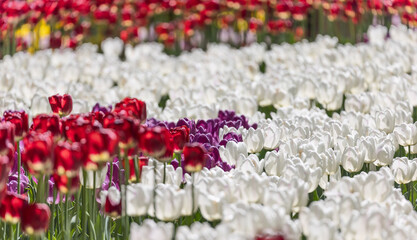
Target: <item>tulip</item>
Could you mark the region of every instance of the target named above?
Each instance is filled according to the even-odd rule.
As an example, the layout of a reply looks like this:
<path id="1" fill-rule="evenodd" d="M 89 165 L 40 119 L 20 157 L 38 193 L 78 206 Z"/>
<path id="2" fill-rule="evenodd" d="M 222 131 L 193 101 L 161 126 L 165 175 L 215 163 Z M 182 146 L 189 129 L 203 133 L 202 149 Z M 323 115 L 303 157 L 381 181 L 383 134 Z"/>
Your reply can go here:
<path id="1" fill-rule="evenodd" d="M 22 160 L 23 164 L 27 166 L 28 170 L 33 174 L 37 175 L 42 174 L 46 174 L 48 175 L 52 173 L 54 163 L 52 158 L 53 136 L 48 132 L 43 133 L 29 132 L 29 134 L 23 139 L 23 143 L 25 147 L 24 151 L 22 153 Z"/>
<path id="2" fill-rule="evenodd" d="M 94 129 L 98 129 L 100 124 L 97 122 L 93 125 L 91 118 L 87 115 L 85 116 L 71 115 L 67 117 L 62 119 L 62 131 L 66 138 L 72 142 L 81 142 L 81 141 L 86 139 L 86 135 L 91 131 Z"/>
<path id="3" fill-rule="evenodd" d="M 130 240 L 139 240 L 143 239 L 156 240 L 171 240 L 174 233 L 174 225 L 171 223 L 167 223 L 161 222 L 155 223 L 153 220 L 149 219 L 145 219 L 142 225 L 139 225 L 135 223 L 132 223 L 130 231 Z"/>
<path id="4" fill-rule="evenodd" d="M 142 174 L 142 170 L 143 166 L 147 166 L 148 164 L 148 160 L 150 160 L 146 157 L 142 156 L 143 157 L 138 157 L 136 160 L 135 157 L 129 157 L 129 166 L 130 172 L 129 181 L 134 182 L 139 180 Z M 138 176 L 139 178 L 137 178 Z"/>
<path id="5" fill-rule="evenodd" d="M 375 116 L 375 120 L 376 126 L 378 129 L 387 133 L 391 133 L 394 129 L 395 125 L 395 116 L 392 110 L 387 109 L 384 111 L 380 111 L 376 112 Z"/>
<path id="6" fill-rule="evenodd" d="M 15 150 L 14 143 L 14 138 L 15 140 L 14 133 L 14 126 L 12 123 L 6 122 L 2 122 L 4 123 L 0 123 L 0 156 L 7 156 L 10 158 L 8 159 L 13 159 Z M 12 161 L 9 162 L 12 163 Z"/>
<path id="7" fill-rule="evenodd" d="M 58 191 L 63 194 L 67 194 L 71 195 L 75 193 L 79 190 L 80 183 L 80 179 L 78 175 L 77 175 L 70 177 L 66 176 L 68 175 L 63 175 L 53 174 L 53 178 L 55 183 L 55 186 Z"/>
<path id="8" fill-rule="evenodd" d="M 169 131 L 165 128 L 159 127 L 154 127 L 152 128 L 142 128 L 139 134 L 139 147 L 142 152 L 147 155 L 156 158 L 162 157 L 165 153 L 167 148 L 167 141 L 169 144 L 169 139 L 166 139 L 170 137 Z"/>
<path id="9" fill-rule="evenodd" d="M 349 172 L 357 172 L 361 170 L 363 166 L 365 157 L 365 153 L 361 151 L 357 148 L 349 147 L 343 151 L 341 162 L 344 169 Z"/>
<path id="10" fill-rule="evenodd" d="M 18 195 L 13 193 L 7 192 L 0 205 L 0 217 L 3 221 L 8 222 L 14 224 L 20 222 L 23 213 L 27 204 L 27 198 L 21 195 Z"/>
<path id="11" fill-rule="evenodd" d="M 6 183 L 7 183 L 10 170 L 9 156 L 0 156 L 0 192 L 2 192 L 6 187 Z M 0 196 L 0 201 L 2 200 L 1 197 L 3 196 Z"/>
<path id="12" fill-rule="evenodd" d="M 394 159 L 391 167 L 394 177 L 396 183 L 401 184 L 406 184 L 417 179 L 413 179 L 413 176 L 416 175 L 417 168 L 417 164 L 414 160 L 410 160 L 405 157 L 401 157 L 403 158 L 396 158 Z"/>
<path id="13" fill-rule="evenodd" d="M 102 128 L 91 132 L 86 136 L 86 153 L 88 157 L 93 163 L 102 164 L 111 161 L 117 151 L 118 147 L 118 137 L 115 130 Z M 89 167 L 85 164 L 84 165 L 85 167 Z"/>
<path id="14" fill-rule="evenodd" d="M 130 216 L 141 216 L 146 215 L 151 204 L 153 200 L 153 190 L 150 186 L 142 184 L 135 184 L 131 185 L 127 185 L 127 191 L 126 195 L 127 201 L 127 215 Z"/>
<path id="15" fill-rule="evenodd" d="M 261 129 L 256 129 L 250 128 L 247 133 L 243 138 L 243 140 L 247 146 L 248 152 L 252 153 L 256 153 L 261 151 L 263 149 L 264 143 L 264 138 L 263 133 Z"/>
<path id="16" fill-rule="evenodd" d="M 3 115 L 6 122 L 10 122 L 15 125 L 14 126 L 15 132 L 15 137 L 14 141 L 16 142 L 22 139 L 24 135 L 28 132 L 29 125 L 28 122 L 28 116 L 26 112 L 24 111 L 5 111 Z"/>
<path id="17" fill-rule="evenodd" d="M 148 214 L 156 217 L 160 220 L 165 221 L 172 221 L 179 218 L 181 215 L 181 211 L 184 203 L 185 191 L 181 189 L 175 189 L 168 185 L 158 184 L 155 190 L 155 198 L 153 202 L 154 206 L 149 208 Z"/>
<path id="18" fill-rule="evenodd" d="M 114 112 L 120 114 L 133 117 L 137 119 L 143 124 L 146 120 L 146 103 L 135 98 L 131 98 L 127 97 L 115 105 Z"/>
<path id="19" fill-rule="evenodd" d="M 108 191 L 102 191 L 101 194 L 101 203 L 103 212 L 107 215 L 113 218 L 117 218 L 121 215 L 122 211 L 122 207 L 121 196 L 120 191 L 116 188 L 112 186 L 113 187 L 110 187 Z"/>
<path id="20" fill-rule="evenodd" d="M 22 217 L 21 227 L 24 232 L 29 235 L 40 235 L 44 234 L 47 230 L 49 225 L 51 214 L 50 210 L 47 204 L 34 203 L 28 205 L 24 207 Z"/>
<path id="21" fill-rule="evenodd" d="M 80 145 L 76 143 L 72 144 L 62 141 L 58 142 L 54 149 L 54 167 L 58 175 L 65 175 L 71 178 L 77 175 L 82 164 L 81 152 Z"/>
<path id="22" fill-rule="evenodd" d="M 138 123 L 130 118 L 116 116 L 109 114 L 103 119 L 103 127 L 113 129 L 116 133 L 118 138 L 120 150 L 122 155 L 127 155 L 127 152 L 129 149 L 134 147 L 137 140 L 138 139 L 139 127 Z"/>
<path id="23" fill-rule="evenodd" d="M 183 151 L 184 157 L 184 169 L 188 172 L 197 172 L 201 171 L 205 163 L 206 157 L 206 153 L 207 153 L 205 149 L 201 144 L 197 143 L 192 143 L 190 144 L 186 144 Z"/>
<path id="24" fill-rule="evenodd" d="M 394 133 L 396 134 L 398 141 L 399 144 L 403 146 L 411 146 L 417 144 L 417 128 L 416 124 L 401 124 L 394 129 Z"/>
<path id="25" fill-rule="evenodd" d="M 62 95 L 57 94 L 49 97 L 48 98 L 53 113 L 57 114 L 61 117 L 69 115 L 71 112 L 73 107 L 73 103 L 72 98 L 70 95 L 66 94 Z"/>
<path id="26" fill-rule="evenodd" d="M 188 127 L 183 125 L 184 126 L 177 127 L 170 129 L 170 132 L 172 136 L 174 144 L 174 151 L 176 152 L 180 152 L 182 151 L 184 146 L 189 140 L 190 131 Z"/>
<path id="27" fill-rule="evenodd" d="M 33 118 L 33 123 L 31 127 L 31 129 L 37 132 L 44 133 L 48 131 L 56 138 L 59 138 L 62 132 L 62 124 L 58 116 L 54 115 L 40 114 Z"/>
<path id="28" fill-rule="evenodd" d="M 248 155 L 246 145 L 244 142 L 239 142 L 237 143 L 233 141 L 229 141 L 228 143 L 227 141 L 226 147 L 220 146 L 219 151 L 222 160 L 230 165 L 235 165 L 237 164 L 237 160 L 241 154 L 245 156 L 246 158 Z"/>

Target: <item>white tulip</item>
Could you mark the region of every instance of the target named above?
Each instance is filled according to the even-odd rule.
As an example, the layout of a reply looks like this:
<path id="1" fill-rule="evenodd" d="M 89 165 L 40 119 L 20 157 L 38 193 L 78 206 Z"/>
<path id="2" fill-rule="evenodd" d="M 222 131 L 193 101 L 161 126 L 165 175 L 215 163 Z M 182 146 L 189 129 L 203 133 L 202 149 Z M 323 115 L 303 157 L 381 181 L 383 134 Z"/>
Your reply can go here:
<path id="1" fill-rule="evenodd" d="M 399 184 L 406 184 L 410 182 L 411 181 L 416 181 L 417 179 L 417 162 L 413 161 L 410 160 L 405 157 L 401 157 L 403 158 L 396 158 L 394 159 L 391 167 L 393 174 L 395 178 L 395 182 Z"/>
<path id="2" fill-rule="evenodd" d="M 364 162 L 365 155 L 364 152 L 359 149 L 351 147 L 347 147 L 344 151 L 342 155 L 341 162 L 344 169 L 349 172 L 357 172 L 361 170 L 363 166 Z"/>
<path id="3" fill-rule="evenodd" d="M 140 184 L 132 184 L 127 186 L 127 215 L 130 216 L 142 216 L 146 214 L 147 214 L 149 207 L 151 204 L 153 200 L 153 190 L 150 186 L 142 184 L 138 183 Z"/>
<path id="4" fill-rule="evenodd" d="M 177 219 L 181 216 L 181 212 L 183 208 L 184 201 L 185 195 L 185 191 L 181 189 L 176 189 L 170 185 L 158 184 L 155 190 L 155 199 L 150 206 L 148 212 L 149 216 L 154 216 L 163 221 L 172 221 Z"/>
<path id="5" fill-rule="evenodd" d="M 261 129 L 257 129 L 249 128 L 248 132 L 247 132 L 243 138 L 243 140 L 245 143 L 247 147 L 247 151 L 250 153 L 255 153 L 260 152 L 263 148 L 265 139 L 264 138 L 263 132 Z"/>
<path id="6" fill-rule="evenodd" d="M 143 223 L 142 225 L 137 225 L 139 224 L 133 223 L 131 224 L 130 233 L 130 240 L 171 240 L 174 232 L 174 225 L 171 223 L 166 223 L 160 222 L 156 223 L 152 220 L 148 219 L 146 219 Z"/>
<path id="7" fill-rule="evenodd" d="M 396 134 L 398 141 L 399 144 L 403 146 L 411 146 L 417 144 L 417 126 L 414 124 L 401 124 L 394 129 L 394 133 Z"/>

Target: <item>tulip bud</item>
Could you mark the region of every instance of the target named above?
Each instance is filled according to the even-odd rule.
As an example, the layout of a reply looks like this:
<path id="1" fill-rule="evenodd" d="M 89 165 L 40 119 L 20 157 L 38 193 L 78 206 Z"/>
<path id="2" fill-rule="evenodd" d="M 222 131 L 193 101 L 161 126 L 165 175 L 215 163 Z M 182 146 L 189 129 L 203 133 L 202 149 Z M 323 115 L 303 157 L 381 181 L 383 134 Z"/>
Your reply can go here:
<path id="1" fill-rule="evenodd" d="M 28 131 L 29 126 L 28 121 L 28 116 L 26 112 L 24 111 L 5 111 L 3 115 L 6 122 L 9 122 L 13 124 L 15 128 L 15 137 L 14 141 L 18 141 L 22 139 L 23 137 Z"/>
<path id="2" fill-rule="evenodd" d="M 61 117 L 68 115 L 71 113 L 73 106 L 72 98 L 71 96 L 67 94 L 62 95 L 56 94 L 58 95 L 54 95 L 48 98 L 53 113 L 57 114 Z"/>
<path id="3" fill-rule="evenodd" d="M 51 174 L 53 167 L 52 151 L 53 139 L 52 134 L 48 132 L 42 133 L 30 132 L 23 140 L 25 148 L 22 154 L 22 161 L 27 167 L 31 173 L 36 175 L 41 174 Z"/>
<path id="4" fill-rule="evenodd" d="M 114 112 L 126 116 L 133 117 L 143 123 L 146 121 L 146 103 L 135 98 L 131 98 L 127 97 L 115 105 L 115 107 Z"/>
<path id="5" fill-rule="evenodd" d="M 202 145 L 198 143 L 192 143 L 190 144 L 186 144 L 183 151 L 184 157 L 184 162 L 185 170 L 188 172 L 196 172 L 201 171 L 205 163 L 206 151 Z"/>
<path id="6" fill-rule="evenodd" d="M 22 217 L 21 227 L 24 232 L 29 235 L 41 235 L 47 231 L 49 224 L 51 212 L 47 204 L 35 203 L 28 205 L 24 207 Z"/>
<path id="7" fill-rule="evenodd" d="M 189 143 L 189 135 L 190 131 L 188 127 L 183 125 L 184 126 L 177 127 L 169 130 L 172 136 L 174 144 L 174 151 L 177 152 L 181 152 L 184 146 L 188 141 Z"/>
<path id="8" fill-rule="evenodd" d="M 14 224 L 18 223 L 21 219 L 24 208 L 27 204 L 27 200 L 26 197 L 9 192 L 7 192 L 3 200 L 1 201 L 0 206 L 0 217 L 3 221 L 8 222 Z"/>

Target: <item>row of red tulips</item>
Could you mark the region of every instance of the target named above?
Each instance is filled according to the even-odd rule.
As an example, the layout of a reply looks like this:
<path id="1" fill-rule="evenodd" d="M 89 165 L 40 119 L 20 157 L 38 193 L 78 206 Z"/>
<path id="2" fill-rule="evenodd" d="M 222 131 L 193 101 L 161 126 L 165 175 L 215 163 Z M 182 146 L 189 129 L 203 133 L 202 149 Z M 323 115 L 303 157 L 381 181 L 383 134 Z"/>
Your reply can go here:
<path id="1" fill-rule="evenodd" d="M 258 41 L 265 41 L 268 35 L 273 42 L 283 40 L 273 36 L 291 33 L 299 38 L 305 35 L 312 38 L 319 33 L 330 33 L 334 28 L 331 23 L 335 21 L 345 22 L 354 26 L 344 26 L 355 30 L 349 34 L 354 35 L 350 40 L 354 41 L 360 39 L 355 37 L 358 32 L 362 33 L 372 21 L 371 16 L 389 16 L 396 15 L 400 16 L 403 22 L 413 27 L 417 26 L 416 0 L 395 0 L 391 1 L 373 0 L 338 0 L 334 1 L 326 0 L 210 0 L 199 1 L 193 0 L 154 0 L 150 1 L 138 0 L 102 0 L 98 1 L 82 0 L 48 1 L 42 0 L 32 1 L 2 0 L 0 6 L 0 28 L 3 41 L 0 40 L 5 50 L 26 49 L 30 47 L 39 48 L 39 29 L 35 27 L 41 20 L 46 20 L 51 29 L 49 37 L 49 46 L 54 48 L 61 47 L 74 47 L 83 42 L 93 42 L 97 43 L 107 37 L 119 36 L 126 42 L 134 43 L 157 40 L 165 44 L 167 48 L 175 48 L 188 49 L 192 47 L 203 47 L 210 41 L 220 41 L 220 31 L 230 29 L 243 39 L 234 44 L 241 45 L 249 42 L 247 34 L 253 34 Z M 16 39 L 12 37 L 15 30 L 23 23 L 29 23 L 35 32 L 34 37 L 20 36 Z"/>
<path id="2" fill-rule="evenodd" d="M 49 193 L 49 180 L 52 175 L 56 190 L 68 199 L 80 189 L 80 182 L 79 173 L 88 170 L 98 171 L 117 157 L 119 161 L 120 172 L 124 171 L 124 176 L 120 176 L 119 183 L 138 182 L 140 178 L 141 167 L 147 164 L 148 157 L 154 158 L 161 162 L 165 163 L 174 159 L 174 153 L 182 153 L 184 158 L 184 169 L 189 172 L 200 171 L 204 165 L 206 150 L 199 144 L 189 144 L 189 130 L 187 126 L 180 126 L 169 130 L 163 127 L 155 127 L 149 128 L 143 125 L 146 119 L 146 103 L 133 98 L 127 98 L 116 104 L 112 111 L 101 107 L 90 113 L 69 115 L 72 110 L 72 98 L 68 95 L 56 95 L 49 98 L 50 105 L 54 114 L 41 114 L 33 118 L 33 122 L 29 129 L 28 115 L 23 111 L 6 111 L 0 124 L 0 217 L 3 221 L 13 224 L 21 223 L 22 230 L 29 235 L 40 235 L 47 231 L 51 214 L 49 207 L 45 203 Z M 36 179 L 38 188 L 35 199 L 28 199 L 27 194 L 20 192 L 20 163 L 32 178 Z M 14 155 L 17 150 L 19 181 L 17 194 L 5 191 L 9 173 L 14 163 Z M 121 201 L 115 207 L 106 201 L 103 212 L 114 217 L 122 215 Z"/>

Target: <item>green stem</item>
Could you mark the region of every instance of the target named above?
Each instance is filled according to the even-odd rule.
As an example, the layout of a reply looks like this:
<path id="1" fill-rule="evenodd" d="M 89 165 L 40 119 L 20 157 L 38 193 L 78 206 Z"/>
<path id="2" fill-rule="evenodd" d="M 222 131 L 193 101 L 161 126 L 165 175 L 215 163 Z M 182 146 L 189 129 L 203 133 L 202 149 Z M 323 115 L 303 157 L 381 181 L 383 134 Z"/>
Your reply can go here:
<path id="1" fill-rule="evenodd" d="M 154 180 L 153 197 L 154 216 L 156 219 L 156 195 L 157 179 L 157 169 L 156 171 L 157 165 L 156 160 L 154 160 Z"/>
<path id="2" fill-rule="evenodd" d="M 192 197 L 192 215 L 194 219 L 194 215 L 195 201 L 194 189 L 195 187 L 194 188 L 195 181 L 195 173 L 192 173 L 192 184 L 191 188 L 192 187 L 191 191 Z"/>
<path id="3" fill-rule="evenodd" d="M 164 173 L 163 178 L 163 182 L 165 185 L 166 181 L 166 162 L 164 162 L 164 168 L 163 175 Z"/>
<path id="4" fill-rule="evenodd" d="M 135 176 L 136 174 L 136 182 L 140 182 L 140 173 L 139 169 L 138 158 L 136 154 L 134 157 L 134 158 Z"/>
<path id="5" fill-rule="evenodd" d="M 125 156 L 125 173 L 124 171 L 125 177 L 125 185 L 123 189 L 121 185 L 120 187 L 123 192 L 123 203 L 124 209 L 123 207 L 124 214 L 123 218 L 124 222 L 123 227 L 124 231 L 123 236 L 124 234 L 124 239 L 128 239 L 129 235 L 129 228 L 130 230 L 129 223 L 129 219 L 127 215 L 127 189 L 130 173 L 130 167 L 129 163 L 128 156 Z"/>
<path id="6" fill-rule="evenodd" d="M 96 205 L 96 176 L 97 172 L 95 171 L 94 170 L 93 181 L 93 194 L 92 209 L 92 213 L 90 217 L 92 218 L 94 224 L 95 224 L 96 216 L 96 211 L 95 213 Z"/>
<path id="7" fill-rule="evenodd" d="M 69 201 L 70 195 L 67 193 L 65 196 L 65 205 L 64 209 L 65 227 L 65 239 L 68 240 L 70 239 L 70 220 L 68 214 L 69 209 L 68 208 Z"/>
<path id="8" fill-rule="evenodd" d="M 411 159 L 411 147 L 409 144 L 408 149 L 408 158 Z"/>
<path id="9" fill-rule="evenodd" d="M 17 171 L 18 169 L 18 180 L 17 189 L 19 195 L 21 193 L 21 189 L 20 185 L 21 181 L 21 154 L 20 145 L 20 141 L 18 141 L 16 142 L 17 146 L 18 167 Z"/>
<path id="10" fill-rule="evenodd" d="M 37 195 L 36 197 L 37 201 L 35 202 L 41 203 L 43 202 L 44 190 L 44 180 L 45 176 L 44 175 L 40 175 L 39 179 L 38 177 L 37 190 Z"/>
<path id="11" fill-rule="evenodd" d="M 87 175 L 86 170 L 83 170 L 83 179 L 85 179 L 85 182 L 83 186 L 82 187 L 82 211 L 81 215 L 82 225 L 81 224 L 82 232 L 82 237 L 83 239 L 87 239 L 87 231 L 86 233 L 87 227 L 87 218 L 86 214 L 87 208 L 87 201 L 86 190 L 87 192 L 86 183 Z"/>
<path id="12" fill-rule="evenodd" d="M 53 193 L 53 201 L 51 205 L 51 212 L 50 229 L 50 239 L 53 239 L 54 233 L 54 220 L 55 204 L 57 195 L 57 191 L 55 187 L 54 186 Z"/>
<path id="13" fill-rule="evenodd" d="M 109 189 L 112 185 L 113 171 L 113 159 L 110 163 L 110 172 L 109 185 Z"/>

